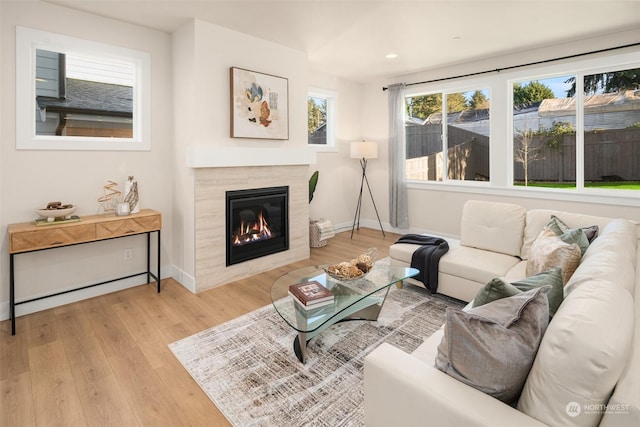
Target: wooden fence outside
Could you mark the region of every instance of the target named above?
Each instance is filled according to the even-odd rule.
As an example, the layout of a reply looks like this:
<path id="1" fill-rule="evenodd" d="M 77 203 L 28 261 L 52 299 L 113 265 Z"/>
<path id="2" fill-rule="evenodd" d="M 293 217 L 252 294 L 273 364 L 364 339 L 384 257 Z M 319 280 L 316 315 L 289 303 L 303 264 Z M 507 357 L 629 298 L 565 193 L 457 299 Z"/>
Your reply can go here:
<path id="1" fill-rule="evenodd" d="M 449 125 L 448 131 L 449 147 L 447 155 L 448 171 L 448 179 L 461 180 L 489 180 L 489 138 L 485 136 Z M 406 166 L 408 179 L 415 180 L 422 180 L 441 181 L 444 173 L 440 125 L 426 125 L 407 128 L 407 158 Z M 424 129 L 426 132 L 418 132 L 415 128 Z"/>
<path id="2" fill-rule="evenodd" d="M 584 143 L 584 181 L 640 181 L 640 129 L 636 128 L 605 130 L 590 132 L 585 134 Z M 541 147 L 540 159 L 530 162 L 528 168 L 528 179 L 532 181 L 555 182 L 576 182 L 576 140 L 575 135 L 564 135 L 560 149 L 545 146 L 539 137 L 535 137 L 532 143 L 534 147 Z M 522 163 L 514 163 L 514 180 L 519 181 L 524 181 L 524 169 Z"/>
<path id="3" fill-rule="evenodd" d="M 596 131 L 585 134 L 584 151 L 584 181 L 606 181 L 613 180 L 640 181 L 640 129 L 636 128 Z M 489 138 L 485 136 L 454 127 L 448 126 L 449 146 L 447 155 L 448 169 L 448 179 L 463 180 L 489 180 Z M 444 174 L 440 125 L 408 126 L 407 131 L 407 178 L 411 180 L 420 180 L 441 181 Z M 552 182 L 575 181 L 576 173 L 576 150 L 575 135 L 564 135 L 560 149 L 548 147 L 540 137 L 533 137 L 532 146 L 540 149 L 538 160 L 529 161 L 528 172 L 528 180 L 533 181 Z M 514 162 L 514 181 L 524 181 L 524 169 L 522 163 Z"/>

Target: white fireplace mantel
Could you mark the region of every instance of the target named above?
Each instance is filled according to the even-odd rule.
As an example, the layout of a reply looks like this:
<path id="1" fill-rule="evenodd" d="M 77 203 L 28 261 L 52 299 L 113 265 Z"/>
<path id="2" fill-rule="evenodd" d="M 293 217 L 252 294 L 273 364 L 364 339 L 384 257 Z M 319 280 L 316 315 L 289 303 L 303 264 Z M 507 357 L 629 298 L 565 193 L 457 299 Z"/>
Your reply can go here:
<path id="1" fill-rule="evenodd" d="M 245 147 L 210 147 L 196 146 L 187 148 L 187 166 L 193 168 L 230 167 L 267 166 L 294 165 L 307 165 L 316 163 L 316 152 L 308 147 L 267 148 Z"/>

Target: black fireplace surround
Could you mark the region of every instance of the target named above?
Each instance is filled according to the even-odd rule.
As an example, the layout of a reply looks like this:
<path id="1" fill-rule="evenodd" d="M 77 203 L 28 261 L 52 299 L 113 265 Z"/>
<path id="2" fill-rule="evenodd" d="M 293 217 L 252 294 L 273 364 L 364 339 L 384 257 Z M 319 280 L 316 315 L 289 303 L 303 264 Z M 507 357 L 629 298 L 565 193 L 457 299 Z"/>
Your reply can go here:
<path id="1" fill-rule="evenodd" d="M 226 191 L 226 265 L 228 266 L 275 253 L 289 250 L 289 186 L 265 188 L 231 191 Z"/>

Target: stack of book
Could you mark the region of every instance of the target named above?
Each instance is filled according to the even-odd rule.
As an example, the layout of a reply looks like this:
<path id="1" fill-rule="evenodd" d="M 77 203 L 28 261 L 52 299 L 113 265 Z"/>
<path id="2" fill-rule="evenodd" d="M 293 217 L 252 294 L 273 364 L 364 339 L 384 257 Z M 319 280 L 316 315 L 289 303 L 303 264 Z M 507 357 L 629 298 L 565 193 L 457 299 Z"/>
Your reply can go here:
<path id="1" fill-rule="evenodd" d="M 334 303 L 334 294 L 328 289 L 323 286 L 316 280 L 291 285 L 289 288 L 289 293 L 293 298 L 293 300 L 306 310 L 311 309 Z"/>

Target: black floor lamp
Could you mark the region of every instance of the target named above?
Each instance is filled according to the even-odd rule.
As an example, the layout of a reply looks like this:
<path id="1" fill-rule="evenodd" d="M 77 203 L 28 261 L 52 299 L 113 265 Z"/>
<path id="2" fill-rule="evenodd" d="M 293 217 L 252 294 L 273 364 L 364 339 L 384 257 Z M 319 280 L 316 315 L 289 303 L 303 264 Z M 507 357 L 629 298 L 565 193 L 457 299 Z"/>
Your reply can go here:
<path id="1" fill-rule="evenodd" d="M 350 148 L 350 158 L 359 159 L 362 170 L 362 174 L 360 190 L 352 228 L 351 237 L 352 239 L 355 228 L 359 230 L 362 201 L 364 184 L 366 183 L 367 188 L 371 198 L 383 236 L 386 236 L 382 226 L 375 202 L 373 196 L 366 174 L 367 160 L 370 159 L 374 159 L 378 157 L 378 148 L 376 142 L 363 141 L 361 142 L 352 142 Z"/>

